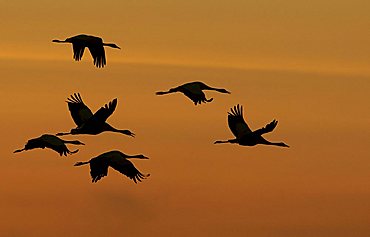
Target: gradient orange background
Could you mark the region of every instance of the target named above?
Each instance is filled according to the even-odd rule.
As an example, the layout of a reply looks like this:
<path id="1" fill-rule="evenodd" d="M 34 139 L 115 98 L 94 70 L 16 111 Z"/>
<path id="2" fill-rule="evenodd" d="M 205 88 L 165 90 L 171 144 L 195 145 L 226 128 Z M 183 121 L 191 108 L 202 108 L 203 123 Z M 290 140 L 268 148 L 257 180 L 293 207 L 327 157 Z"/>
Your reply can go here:
<path id="1" fill-rule="evenodd" d="M 0 186 L 1 236 L 141 236 L 268 236 L 287 237 L 370 236 L 370 231 L 370 159 L 370 113 L 369 106 L 370 78 L 369 16 L 370 5 L 369 1 L 311 1 L 306 3 L 294 1 L 150 1 L 78 1 L 49 2 L 40 1 L 9 1 L 0 3 L 2 28 L 0 26 L 1 118 L 2 144 L 0 149 L 2 182 Z M 136 139 L 117 134 L 105 133 L 98 136 L 71 136 L 65 138 L 81 140 L 87 144 L 76 155 L 61 158 L 53 151 L 40 149 L 13 155 L 13 150 L 23 147 L 27 139 L 46 133 L 67 131 L 74 126 L 64 99 L 74 92 L 80 92 L 84 100 L 94 112 L 113 98 L 118 98 L 118 107 L 108 122 L 115 127 L 129 129 L 137 134 Z M 135 166 L 144 173 L 150 173 L 151 177 L 137 185 L 113 170 L 97 184 L 91 184 L 87 167 L 72 167 L 76 161 L 87 160 L 113 148 L 129 154 L 146 154 L 151 160 L 134 160 Z M 213 145 L 213 141 L 233 137 L 227 126 L 227 111 L 238 102 L 244 106 L 244 115 L 251 128 L 256 129 L 276 118 L 280 122 L 274 132 L 265 136 L 268 140 L 285 142 L 292 147 L 287 149 L 266 146 L 244 147 L 233 145 Z M 122 50 L 106 49 L 108 65 L 103 69 L 96 69 L 87 50 L 82 62 L 73 62 L 71 46 L 50 43 L 53 38 L 63 39 L 81 33 L 93 34 L 122 46 Z M 154 96 L 156 91 L 197 80 L 230 90 L 233 94 L 206 93 L 215 100 L 207 105 L 195 106 L 183 95 Z"/>

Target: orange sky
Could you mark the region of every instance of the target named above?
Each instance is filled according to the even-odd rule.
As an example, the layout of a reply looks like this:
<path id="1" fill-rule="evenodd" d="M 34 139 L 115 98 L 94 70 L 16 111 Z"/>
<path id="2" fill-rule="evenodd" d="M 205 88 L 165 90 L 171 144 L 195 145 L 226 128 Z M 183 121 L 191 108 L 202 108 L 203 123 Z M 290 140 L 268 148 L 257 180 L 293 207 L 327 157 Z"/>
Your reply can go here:
<path id="1" fill-rule="evenodd" d="M 2 36 L 0 58 L 31 58 L 64 59 L 70 57 L 70 52 L 65 47 L 48 44 L 52 38 L 63 38 L 80 33 L 87 33 L 102 36 L 107 41 L 113 41 L 124 48 L 123 52 L 112 51 L 108 60 L 128 62 L 139 62 L 181 64 L 224 65 L 232 67 L 272 69 L 291 69 L 350 72 L 360 74 L 369 74 L 369 48 L 370 34 L 368 30 L 370 2 L 363 0 L 344 1 L 340 0 L 314 0 L 306 3 L 291 0 L 281 1 L 250 1 L 240 0 L 222 1 L 218 0 L 194 1 L 161 0 L 153 1 L 136 1 L 132 0 L 120 2 L 109 0 L 103 2 L 94 0 L 86 1 L 55 1 L 51 2 L 38 0 L 22 1 L 3 1 L 0 6 L 3 11 L 1 15 L 2 25 L 0 32 Z"/>
<path id="2" fill-rule="evenodd" d="M 60 236 L 181 236 L 332 237 L 361 237 L 370 235 L 369 176 L 370 112 L 368 102 L 370 89 L 369 60 L 369 3 L 365 1 L 312 1 L 306 4 L 295 1 L 185 1 L 105 1 L 103 6 L 99 1 L 59 2 L 38 1 L 0 2 L 2 26 L 0 30 L 1 116 L 2 144 L 0 150 L 0 166 L 3 181 L 0 187 L 1 237 Z M 74 126 L 64 100 L 73 92 L 80 92 L 84 100 L 94 112 L 113 98 L 118 98 L 118 108 L 107 121 L 115 127 L 131 129 L 137 136 L 132 138 L 117 134 L 105 133 L 98 136 L 69 136 L 87 143 L 77 154 L 64 158 L 49 150 L 34 150 L 16 154 L 11 151 L 22 147 L 27 139 L 46 133 L 67 131 Z M 107 177 L 95 184 L 91 184 L 87 167 L 72 167 L 76 161 L 87 160 L 113 148 L 129 154 L 146 154 L 150 160 L 134 160 L 135 166 L 144 173 L 151 173 L 150 178 L 137 185 L 111 169 Z M 227 126 L 227 111 L 238 102 L 244 106 L 244 116 L 252 129 L 258 129 L 274 119 L 280 121 L 273 133 L 265 135 L 268 140 L 285 142 L 292 147 L 288 149 L 267 146 L 245 147 L 233 145 L 213 145 L 214 140 L 233 138 Z M 88 33 L 101 36 L 108 42 L 116 42 L 123 50 L 106 49 L 108 65 L 103 69 L 94 68 L 87 50 L 81 62 L 73 62 L 71 46 L 51 44 L 51 39 L 68 37 L 78 33 Z M 212 86 L 227 88 L 232 94 L 206 93 L 215 100 L 207 105 L 194 106 L 185 96 L 178 94 L 159 97 L 153 93 L 190 81 L 202 81 Z"/>

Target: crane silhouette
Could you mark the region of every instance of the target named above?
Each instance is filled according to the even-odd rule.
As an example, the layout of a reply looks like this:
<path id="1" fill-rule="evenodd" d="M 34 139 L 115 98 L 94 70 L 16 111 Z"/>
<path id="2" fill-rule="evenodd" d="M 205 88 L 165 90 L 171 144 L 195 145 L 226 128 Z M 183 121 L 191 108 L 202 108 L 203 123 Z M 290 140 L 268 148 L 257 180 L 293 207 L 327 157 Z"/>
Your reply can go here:
<path id="1" fill-rule="evenodd" d="M 109 166 L 128 177 L 136 183 L 137 181 L 141 182 L 141 180 L 146 178 L 150 176 L 150 174 L 143 174 L 135 168 L 135 166 L 127 159 L 133 158 L 148 159 L 148 157 L 141 155 L 127 155 L 119 151 L 115 150 L 114 151 L 110 151 L 102 154 L 85 162 L 78 162 L 73 166 L 79 166 L 83 165 L 90 164 L 90 174 L 92 178 L 92 182 L 96 182 L 108 174 L 108 168 Z"/>
<path id="2" fill-rule="evenodd" d="M 111 114 L 115 111 L 117 104 L 117 99 L 115 99 L 110 102 L 93 114 L 89 108 L 85 105 L 79 93 L 73 93 L 75 94 L 70 96 L 72 97 L 67 99 L 68 107 L 70 111 L 72 118 L 77 126 L 78 127 L 71 129 L 70 133 L 58 133 L 55 135 L 59 136 L 71 134 L 73 135 L 78 134 L 85 134 L 96 135 L 101 133 L 107 131 L 115 132 L 134 137 L 135 134 L 128 130 L 117 129 L 108 124 L 106 121 Z"/>
<path id="3" fill-rule="evenodd" d="M 80 61 L 83 55 L 86 46 L 89 50 L 93 58 L 94 65 L 99 68 L 105 66 L 106 64 L 106 60 L 104 46 L 120 49 L 116 44 L 110 43 L 104 43 L 102 39 L 103 38 L 87 35 L 81 34 L 65 39 L 64 41 L 62 40 L 57 40 L 59 39 L 52 40 L 52 42 L 59 43 L 72 43 L 73 49 L 73 56 L 74 60 L 79 61 Z"/>
<path id="4" fill-rule="evenodd" d="M 268 141 L 261 136 L 264 134 L 273 131 L 276 126 L 278 122 L 275 120 L 268 124 L 264 127 L 253 131 L 249 128 L 242 115 L 243 111 L 242 106 L 237 105 L 231 108 L 231 112 L 228 112 L 228 124 L 230 129 L 236 138 L 224 141 L 217 141 L 213 144 L 224 143 L 236 143 L 243 146 L 253 146 L 258 144 L 271 145 L 285 147 L 289 147 L 288 145 L 282 142 L 272 142 Z"/>
<path id="5" fill-rule="evenodd" d="M 41 148 L 44 149 L 45 147 L 53 150 L 60 154 L 60 156 L 64 155 L 67 156 L 67 154 L 73 154 L 79 151 L 78 150 L 78 149 L 74 151 L 70 151 L 65 144 L 85 145 L 85 144 L 81 142 L 76 140 L 72 141 L 63 140 L 58 137 L 54 135 L 46 134 L 45 134 L 41 136 L 40 137 L 28 140 L 24 148 L 14 151 L 14 153 L 16 153 L 37 148 Z"/>
<path id="6" fill-rule="evenodd" d="M 202 82 L 190 82 L 174 88 L 172 88 L 167 91 L 162 91 L 156 92 L 156 95 L 163 95 L 171 93 L 180 92 L 182 93 L 194 102 L 195 105 L 203 103 L 210 102 L 214 99 L 213 98 L 207 99 L 206 98 L 204 93 L 203 90 L 212 90 L 217 91 L 221 93 L 225 93 L 230 94 L 230 92 L 225 89 L 215 88 L 209 86 Z"/>

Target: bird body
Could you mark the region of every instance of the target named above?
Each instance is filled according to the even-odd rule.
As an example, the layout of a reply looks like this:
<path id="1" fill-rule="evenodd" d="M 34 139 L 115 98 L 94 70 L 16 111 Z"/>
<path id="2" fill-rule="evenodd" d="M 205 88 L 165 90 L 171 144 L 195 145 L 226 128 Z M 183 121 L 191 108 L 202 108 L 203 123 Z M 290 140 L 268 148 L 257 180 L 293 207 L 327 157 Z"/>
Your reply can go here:
<path id="1" fill-rule="evenodd" d="M 102 124 L 100 121 L 92 119 L 81 125 L 81 126 L 74 129 L 72 129 L 72 134 L 83 134 L 96 135 L 106 131 L 116 132 L 120 132 L 127 135 L 133 136 L 133 134 L 128 134 L 127 130 L 121 130 L 113 128 L 112 126 L 107 123 L 106 122 Z"/>
<path id="2" fill-rule="evenodd" d="M 207 99 L 203 91 L 204 90 L 213 90 L 217 91 L 221 93 L 226 93 L 230 94 L 230 92 L 225 89 L 211 87 L 202 82 L 190 82 L 174 88 L 172 88 L 168 91 L 156 92 L 157 95 L 162 95 L 171 93 L 180 92 L 182 93 L 194 102 L 195 105 L 203 103 L 210 102 L 214 99 L 213 98 Z"/>
<path id="3" fill-rule="evenodd" d="M 63 140 L 59 138 L 56 136 L 48 134 L 45 134 L 41 136 L 40 137 L 28 140 L 24 148 L 14 151 L 14 153 L 20 152 L 25 150 L 29 150 L 37 148 L 49 148 L 55 151 L 60 154 L 60 156 L 64 155 L 67 156 L 67 154 L 73 154 L 77 152 L 78 152 L 78 150 L 72 151 L 69 150 L 65 144 L 69 144 L 67 143 L 78 145 L 84 145 L 82 142 L 78 141 L 71 141 Z"/>
<path id="4" fill-rule="evenodd" d="M 278 122 L 274 120 L 262 128 L 252 131 L 247 124 L 244 119 L 242 113 L 242 106 L 237 105 L 231 108 L 231 112 L 228 113 L 228 124 L 230 129 L 236 138 L 223 141 L 216 141 L 215 144 L 222 143 L 235 143 L 244 146 L 254 146 L 258 144 L 271 145 L 279 146 L 284 147 L 289 147 L 288 145 L 282 142 L 271 142 L 262 137 L 263 134 L 273 131 L 276 126 Z"/>
<path id="5" fill-rule="evenodd" d="M 67 40 L 61 41 L 63 40 L 54 40 L 51 42 L 60 43 L 71 43 L 73 48 L 73 57 L 76 61 L 80 61 L 83 55 L 86 46 L 88 48 L 92 56 L 94 61 L 94 65 L 99 68 L 105 66 L 106 64 L 106 60 L 104 46 L 121 49 L 116 44 L 110 43 L 104 43 L 102 39 L 102 38 L 94 36 L 82 34 L 81 34 L 65 39 Z"/>
<path id="6" fill-rule="evenodd" d="M 108 124 L 106 121 L 111 114 L 115 111 L 117 104 L 117 99 L 115 99 L 110 102 L 103 107 L 100 108 L 97 112 L 93 114 L 89 108 L 85 105 L 79 93 L 76 93 L 67 99 L 68 107 L 72 117 L 77 127 L 72 129 L 69 133 L 58 133 L 57 136 L 72 134 L 72 135 L 79 134 L 83 134 L 96 135 L 106 131 L 116 132 L 131 136 L 135 134 L 128 130 L 117 129 Z"/>
<path id="7" fill-rule="evenodd" d="M 128 159 L 132 158 L 149 159 L 143 155 L 127 155 L 117 150 L 113 150 L 102 154 L 89 160 L 85 162 L 77 162 L 74 166 L 79 166 L 89 164 L 90 166 L 90 174 L 92 178 L 92 182 L 96 182 L 108 174 L 108 167 L 111 167 L 131 179 L 132 179 L 136 184 L 138 180 L 140 183 L 142 179 L 149 177 L 149 174 L 143 174 L 135 168 L 135 167 Z"/>

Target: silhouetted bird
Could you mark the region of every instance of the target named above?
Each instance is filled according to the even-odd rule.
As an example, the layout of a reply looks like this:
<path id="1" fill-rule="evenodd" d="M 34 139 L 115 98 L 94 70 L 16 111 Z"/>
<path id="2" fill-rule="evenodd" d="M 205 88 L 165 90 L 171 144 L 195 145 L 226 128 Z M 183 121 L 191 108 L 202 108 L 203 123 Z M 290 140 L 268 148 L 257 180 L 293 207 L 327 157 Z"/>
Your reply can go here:
<path id="1" fill-rule="evenodd" d="M 72 135 L 79 134 L 85 134 L 96 135 L 106 131 L 116 132 L 120 133 L 134 137 L 134 133 L 128 130 L 122 130 L 114 128 L 106 122 L 107 118 L 113 113 L 117 105 L 117 99 L 115 99 L 99 109 L 94 115 L 89 108 L 85 105 L 79 93 L 75 94 L 70 96 L 72 97 L 67 99 L 68 107 L 70 111 L 72 117 L 77 127 L 73 129 L 68 133 L 61 133 L 55 134 L 58 136 L 72 134 Z"/>
<path id="2" fill-rule="evenodd" d="M 249 128 L 243 117 L 242 112 L 242 106 L 237 105 L 231 108 L 231 112 L 228 113 L 228 124 L 230 129 L 236 138 L 224 141 L 216 141 L 215 144 L 220 143 L 236 143 L 240 145 L 247 146 L 253 146 L 258 144 L 271 145 L 286 147 L 290 147 L 282 142 L 270 142 L 266 140 L 261 136 L 264 134 L 273 131 L 276 126 L 278 122 L 275 120 L 268 124 L 264 127 L 257 130 L 253 131 Z"/>
<path id="3" fill-rule="evenodd" d="M 90 164 L 90 173 L 92 178 L 92 182 L 96 182 L 108 174 L 108 168 L 109 166 L 131 179 L 136 183 L 142 179 L 144 179 L 150 176 L 150 174 L 143 174 L 137 170 L 134 166 L 128 159 L 132 158 L 147 159 L 149 158 L 142 155 L 127 155 L 119 151 L 109 151 L 89 160 L 85 162 L 78 162 L 73 166 L 79 166 L 83 165 Z"/>
<path id="4" fill-rule="evenodd" d="M 114 48 L 121 49 L 116 44 L 110 43 L 104 43 L 102 39 L 98 37 L 94 36 L 86 35 L 83 34 L 79 35 L 68 38 L 64 41 L 55 39 L 51 42 L 62 43 L 72 43 L 73 49 L 73 57 L 76 61 L 80 61 L 83 55 L 86 46 L 89 50 L 92 56 L 94 61 L 94 65 L 99 68 L 105 66 L 106 64 L 106 60 L 104 46 L 108 46 Z"/>
<path id="5" fill-rule="evenodd" d="M 174 88 L 171 88 L 170 90 L 162 92 L 156 92 L 156 95 L 162 95 L 171 93 L 180 92 L 182 93 L 193 101 L 195 105 L 203 103 L 210 102 L 214 99 L 213 98 L 207 99 L 206 99 L 205 95 L 202 90 L 213 90 L 217 91 L 221 93 L 226 93 L 230 94 L 230 92 L 225 89 L 214 88 L 207 85 L 201 82 L 190 82 Z"/>
<path id="6" fill-rule="evenodd" d="M 13 152 L 15 153 L 20 152 L 25 150 L 29 150 L 37 148 L 41 148 L 43 149 L 46 147 L 51 149 L 57 152 L 62 156 L 63 155 L 67 156 L 67 154 L 73 154 L 79 151 L 78 150 L 78 149 L 74 151 L 70 151 L 65 144 L 85 145 L 85 144 L 81 142 L 76 140 L 72 141 L 63 140 L 53 135 L 45 134 L 37 138 L 28 140 L 28 141 L 23 149 L 20 149 Z"/>

